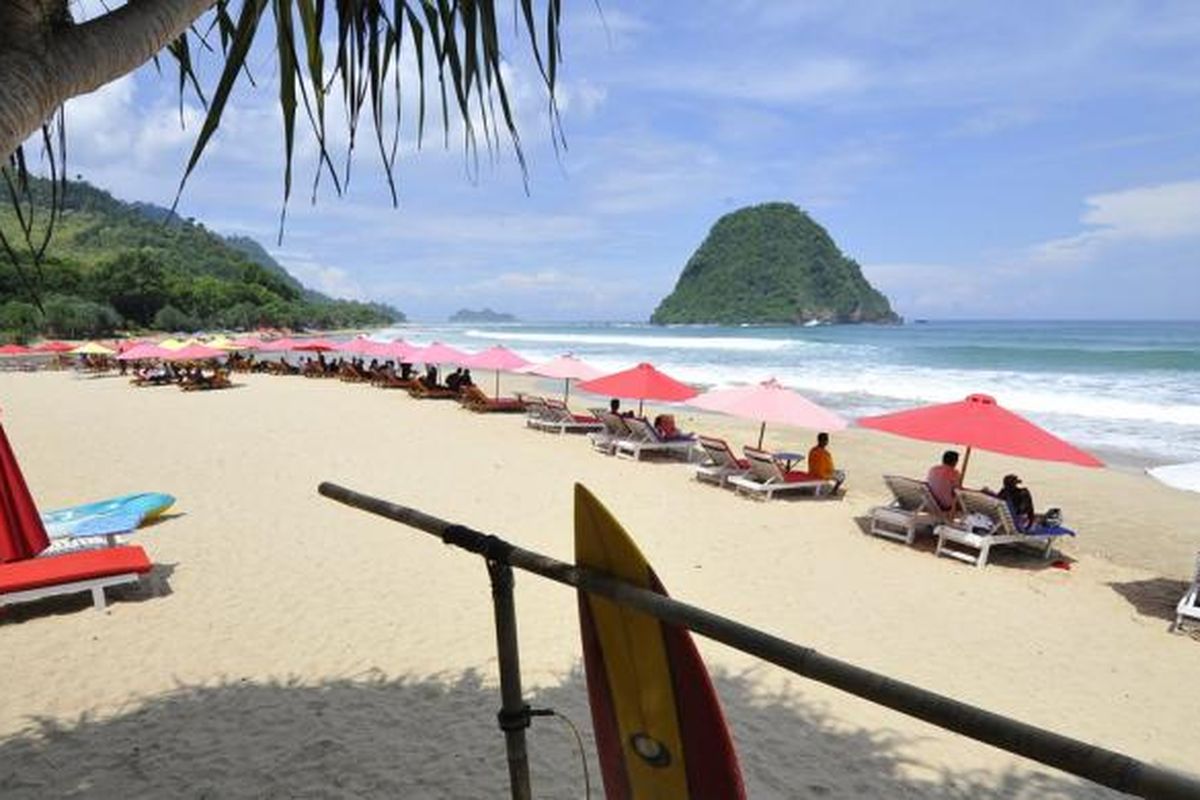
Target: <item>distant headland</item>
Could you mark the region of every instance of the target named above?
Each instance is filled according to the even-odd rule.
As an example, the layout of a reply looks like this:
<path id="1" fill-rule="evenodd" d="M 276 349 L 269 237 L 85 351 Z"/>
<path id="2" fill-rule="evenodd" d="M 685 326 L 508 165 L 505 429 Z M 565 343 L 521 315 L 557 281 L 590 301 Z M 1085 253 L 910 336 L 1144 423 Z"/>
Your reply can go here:
<path id="1" fill-rule="evenodd" d="M 657 324 L 702 323 L 736 324 L 897 323 L 901 321 L 884 295 L 871 286 L 863 276 L 858 264 L 843 254 L 824 228 L 792 203 L 774 202 L 743 208 L 720 218 L 685 266 L 673 292 L 661 301 L 650 321 Z"/>
<path id="2" fill-rule="evenodd" d="M 517 317 L 509 313 L 497 312 L 489 308 L 478 310 L 460 309 L 449 317 L 449 322 L 460 323 L 509 323 L 519 321 Z"/>

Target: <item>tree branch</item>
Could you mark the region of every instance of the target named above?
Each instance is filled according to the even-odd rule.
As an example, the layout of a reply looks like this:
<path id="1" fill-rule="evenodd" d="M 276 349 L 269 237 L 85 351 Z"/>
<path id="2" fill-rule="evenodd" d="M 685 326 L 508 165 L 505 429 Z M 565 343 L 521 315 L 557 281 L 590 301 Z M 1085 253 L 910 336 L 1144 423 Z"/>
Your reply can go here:
<path id="1" fill-rule="evenodd" d="M 94 90 L 137 68 L 187 29 L 216 0 L 130 0 L 123 6 L 80 25 L 71 25 L 46 17 L 60 5 L 50 0 L 5 0 L 0 5 L 0 28 L 5 32 L 0 40 L 0 160 L 4 160 L 68 99 Z"/>

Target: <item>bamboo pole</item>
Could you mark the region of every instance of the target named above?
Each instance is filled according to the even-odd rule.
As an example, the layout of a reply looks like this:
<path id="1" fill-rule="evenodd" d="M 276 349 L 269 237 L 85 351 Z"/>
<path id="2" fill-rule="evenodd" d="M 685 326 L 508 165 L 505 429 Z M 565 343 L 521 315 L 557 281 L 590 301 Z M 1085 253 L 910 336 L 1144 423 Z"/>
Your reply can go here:
<path id="1" fill-rule="evenodd" d="M 1200 779 L 1012 719 L 850 664 L 702 609 L 615 579 L 603 573 L 579 567 L 516 546 L 500 538 L 442 520 L 424 512 L 365 495 L 325 481 L 317 489 L 322 496 L 436 535 L 444 542 L 589 593 L 600 595 L 777 665 L 789 671 L 957 733 L 1119 791 L 1154 800 L 1194 800 L 1200 796 Z"/>

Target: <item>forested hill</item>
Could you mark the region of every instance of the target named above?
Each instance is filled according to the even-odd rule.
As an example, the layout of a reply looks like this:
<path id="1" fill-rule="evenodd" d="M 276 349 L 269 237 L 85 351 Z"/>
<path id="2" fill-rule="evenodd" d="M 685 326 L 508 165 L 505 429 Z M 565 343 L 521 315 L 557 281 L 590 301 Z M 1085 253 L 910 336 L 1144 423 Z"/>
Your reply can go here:
<path id="1" fill-rule="evenodd" d="M 28 289 L 9 260 L 0 253 L 0 335 L 17 339 L 40 333 L 59 336 L 90 336 L 122 328 L 149 328 L 174 331 L 209 329 L 250 329 L 261 326 L 300 328 L 366 327 L 404 320 L 403 314 L 385 305 L 332 299 L 304 287 L 251 238 L 218 236 L 199 222 L 177 216 L 167 209 L 144 203 L 126 203 L 85 182 L 69 182 L 64 203 L 40 276 L 35 276 L 44 314 L 38 311 Z M 11 243 L 20 241 L 14 209 L 7 201 L 0 204 L 0 228 Z M 36 218 L 43 220 L 48 216 L 49 183 L 37 180 L 33 186 Z"/>
<path id="2" fill-rule="evenodd" d="M 792 203 L 769 203 L 740 209 L 719 219 L 686 265 L 673 292 L 663 299 L 650 320 L 655 323 L 800 324 L 807 322 L 897 322 L 900 318 L 893 312 L 886 297 L 869 285 L 856 262 L 844 256 L 825 229 Z"/>

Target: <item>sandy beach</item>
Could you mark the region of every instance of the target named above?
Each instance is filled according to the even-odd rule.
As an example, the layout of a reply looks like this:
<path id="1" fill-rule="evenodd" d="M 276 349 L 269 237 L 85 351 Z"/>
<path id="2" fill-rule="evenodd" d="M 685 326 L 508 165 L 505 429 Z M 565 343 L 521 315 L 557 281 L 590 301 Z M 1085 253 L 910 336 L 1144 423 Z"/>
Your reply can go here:
<path id="1" fill-rule="evenodd" d="M 833 435 L 832 452 L 850 477 L 843 500 L 757 503 L 699 483 L 678 463 L 634 463 L 593 453 L 582 438 L 527 431 L 520 416 L 475 415 L 450 404 L 334 381 L 238 374 L 238 389 L 204 393 L 132 388 L 125 379 L 0 373 L 3 424 L 40 508 L 50 509 L 134 491 L 166 491 L 179 498 L 168 517 L 133 536 L 157 565 L 153 577 L 97 615 L 82 597 L 13 608 L 0 615 L 0 795 L 6 798 L 93 797 L 501 797 L 507 788 L 503 742 L 494 722 L 499 702 L 489 588 L 482 563 L 427 536 L 320 498 L 315 487 L 324 479 L 428 511 L 570 561 L 572 485 L 583 482 L 625 523 L 673 595 L 834 656 L 1004 714 L 1177 769 L 1200 769 L 1195 680 L 1200 641 L 1166 632 L 1199 548 L 1200 495 L 1169 489 L 1142 475 L 1032 462 L 979 453 L 972 457 L 968 483 L 997 485 L 1004 472 L 1019 472 L 1042 506 L 1059 505 L 1080 535 L 1062 545 L 1070 569 L 1053 568 L 1031 556 L 1001 554 L 983 571 L 934 555 L 928 540 L 913 548 L 863 535 L 864 515 L 887 498 L 883 473 L 922 476 L 943 448 L 856 429 Z M 700 639 L 730 721 L 751 797 L 1087 798 L 1118 795 L 800 679 Z M 594 798 L 601 793 L 583 682 L 574 594 L 561 587 L 521 574 L 516 584 L 523 674 L 533 705 L 552 707 L 576 724 L 584 738 Z M 561 719 L 537 720 L 529 737 L 536 797 L 583 798 L 584 774 L 573 736 Z M 679 409 L 679 426 L 752 443 L 758 426 Z M 812 433 L 775 427 L 766 437 L 774 448 L 806 450 Z M 505 392 L 539 384 L 504 378 Z"/>

